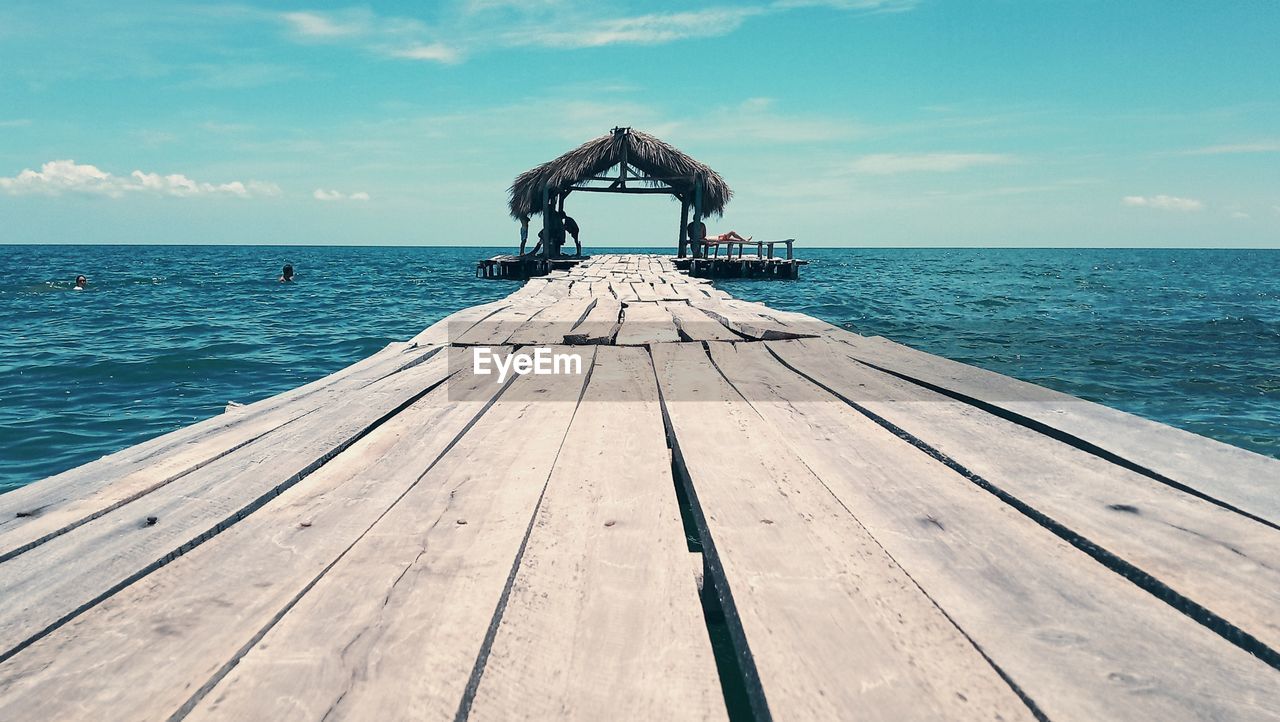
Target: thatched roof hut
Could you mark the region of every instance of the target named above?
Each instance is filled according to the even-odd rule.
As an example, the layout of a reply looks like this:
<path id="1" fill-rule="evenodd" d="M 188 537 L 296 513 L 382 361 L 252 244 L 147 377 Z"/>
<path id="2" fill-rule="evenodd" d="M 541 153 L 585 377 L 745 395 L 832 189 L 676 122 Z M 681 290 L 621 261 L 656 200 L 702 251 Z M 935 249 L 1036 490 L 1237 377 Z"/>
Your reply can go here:
<path id="1" fill-rule="evenodd" d="M 617 128 L 553 160 L 535 167 L 517 176 L 510 189 L 509 211 L 515 219 L 541 213 L 546 203 L 576 191 L 631 193 L 669 193 L 679 199 L 686 208 L 695 207 L 695 216 L 721 215 L 733 193 L 722 177 L 709 167 L 655 136 L 628 128 Z M 601 176 L 615 165 L 620 169 L 617 177 L 607 178 Z M 628 180 L 636 185 L 628 187 Z M 611 185 L 600 186 L 603 181 Z"/>

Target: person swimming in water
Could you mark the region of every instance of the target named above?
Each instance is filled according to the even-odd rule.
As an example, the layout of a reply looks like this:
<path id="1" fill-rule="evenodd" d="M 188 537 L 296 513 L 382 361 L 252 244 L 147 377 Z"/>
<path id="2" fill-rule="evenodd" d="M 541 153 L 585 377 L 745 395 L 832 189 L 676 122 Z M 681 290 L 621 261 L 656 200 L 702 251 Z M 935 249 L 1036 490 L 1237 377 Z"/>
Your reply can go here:
<path id="1" fill-rule="evenodd" d="M 290 264 L 285 264 L 282 270 L 282 274 L 279 279 L 279 282 L 284 283 L 292 282 L 294 279 L 294 267 Z"/>
<path id="2" fill-rule="evenodd" d="M 75 280 L 75 284 L 72 290 L 85 290 L 87 286 L 87 280 L 86 276 L 82 275 L 78 275 Z"/>

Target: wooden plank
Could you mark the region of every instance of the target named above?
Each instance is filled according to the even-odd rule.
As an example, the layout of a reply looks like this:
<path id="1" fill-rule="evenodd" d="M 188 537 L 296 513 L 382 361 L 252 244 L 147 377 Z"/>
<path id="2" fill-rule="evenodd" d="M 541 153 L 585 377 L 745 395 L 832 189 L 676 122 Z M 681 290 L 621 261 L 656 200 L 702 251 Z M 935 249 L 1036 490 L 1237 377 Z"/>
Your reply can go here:
<path id="1" fill-rule="evenodd" d="M 567 298 L 550 305 L 525 323 L 510 336 L 509 343 L 513 345 L 559 345 L 563 343 L 565 335 L 585 319 L 597 301 L 592 298 Z"/>
<path id="2" fill-rule="evenodd" d="M 1158 482 L 1015 424 L 852 361 L 843 344 L 814 340 L 770 343 L 769 347 L 787 363 L 908 432 L 1082 538 L 1151 575 L 1178 594 L 1220 616 L 1273 649 L 1280 649 L 1280 532 L 1204 500 L 1174 490 Z"/>
<path id="3" fill-rule="evenodd" d="M 1032 719 L 1029 710 L 978 652 L 790 450 L 776 444 L 775 433 L 716 371 L 700 344 L 664 344 L 651 347 L 666 412 L 674 433 L 676 462 L 687 478 L 708 565 L 719 586 L 739 661 L 758 672 L 759 686 L 748 687 L 758 719 L 766 709 L 778 719 L 837 719 L 856 709 L 861 718 L 880 720 L 925 719 Z"/>
<path id="4" fill-rule="evenodd" d="M 574 327 L 564 338 L 565 343 L 577 345 L 590 344 L 611 344 L 620 327 L 620 317 L 622 310 L 622 304 L 611 297 L 597 298 L 595 304 L 581 323 Z"/>
<path id="5" fill-rule="evenodd" d="M 0 565 L 0 659 L 129 584 L 211 538 L 302 479 L 396 411 L 446 378 L 449 364 L 442 354 L 366 387 L 361 393 L 343 395 L 331 404 L 307 416 L 307 422 L 291 424 L 285 433 L 266 437 L 151 492 L 137 502 L 109 512 Z"/>
<path id="6" fill-rule="evenodd" d="M 505 345 L 513 333 L 550 304 L 550 298 L 543 301 L 532 300 L 508 306 L 477 322 L 463 333 L 452 339 L 452 343 L 456 345 L 496 346 Z"/>
<path id="7" fill-rule="evenodd" d="M 185 704 L 207 681 L 216 679 L 265 630 L 271 627 L 306 589 L 408 491 L 484 410 L 502 388 L 492 378 L 461 373 L 400 413 L 309 477 L 217 537 L 133 584 L 0 665 L 0 719 L 91 719 L 98 720 L 166 719 Z"/>
<path id="8" fill-rule="evenodd" d="M 661 483 L 671 472 L 655 378 L 649 356 L 642 348 L 600 347 L 585 396 L 578 409 L 542 501 L 468 719 L 725 719 L 724 702 L 701 609 L 673 486 Z"/>
<path id="9" fill-rule="evenodd" d="M 624 305 L 622 323 L 615 340 L 616 345 L 644 345 L 660 343 L 678 342 L 680 337 L 673 318 L 663 306 L 650 302 L 631 302 Z"/>
<path id="10" fill-rule="evenodd" d="M 1096 448 L 1275 525 L 1280 524 L 1280 494 L 1276 494 L 1276 480 L 1280 478 L 1280 461 L 1104 406 L 984 370 L 937 357 L 883 339 L 841 335 L 840 340 L 849 344 L 853 357 L 968 397 L 1006 412 L 1058 430 Z"/>
<path id="11" fill-rule="evenodd" d="M 662 299 L 661 295 L 655 291 L 652 284 L 648 279 L 644 281 L 632 283 L 630 285 L 638 300 L 643 301 L 658 301 Z"/>
<path id="12" fill-rule="evenodd" d="M 673 316 L 675 324 L 683 337 L 693 341 L 737 341 L 743 338 L 726 327 L 718 320 L 697 309 L 683 303 L 670 303 L 665 305 L 666 310 Z"/>
<path id="13" fill-rule="evenodd" d="M 93 519 L 136 500 L 271 433 L 284 433 L 284 428 L 344 394 L 351 393 L 406 365 L 430 356 L 438 349 L 409 348 L 407 344 L 393 344 L 375 355 L 311 384 L 261 401 L 0 496 L 0 561 L 7 560 Z"/>
<path id="14" fill-rule="evenodd" d="M 1045 528 L 778 362 L 761 344 L 714 344 L 709 347 L 716 366 L 775 430 L 779 438 L 793 450 L 978 647 L 1036 703 L 1049 719 L 1249 719 L 1266 710 L 1280 710 L 1280 686 L 1275 685 L 1275 672 L 1259 660 L 1067 544 Z M 829 375 L 839 374 L 840 357 L 793 342 L 770 343 Z M 849 382 L 843 388 L 861 398 L 877 395 L 875 390 Z M 1116 681 L 1139 680 L 1140 695 L 1132 684 L 1098 682 L 1105 675 Z"/>
<path id="15" fill-rule="evenodd" d="M 612 293 L 618 300 L 625 302 L 638 301 L 639 297 L 635 292 L 629 281 L 621 280 L 613 280 L 608 283 Z"/>
<path id="16" fill-rule="evenodd" d="M 688 297 L 679 293 L 667 277 L 661 277 L 653 284 L 653 288 L 658 300 L 680 300 Z"/>
<path id="17" fill-rule="evenodd" d="M 467 308 L 449 315 L 425 329 L 409 341 L 411 346 L 437 346 L 448 345 L 453 339 L 462 335 L 473 326 L 512 304 L 519 291 L 506 298 L 490 303 Z"/>
<path id="18" fill-rule="evenodd" d="M 757 340 L 772 340 L 798 338 L 808 335 L 802 328 L 780 321 L 774 317 L 763 314 L 755 308 L 732 301 L 700 300 L 691 300 L 690 304 L 719 321 L 728 328 L 745 337 Z"/>
<path id="19" fill-rule="evenodd" d="M 372 719 L 399 718 L 409 709 L 415 719 L 454 719 L 478 659 L 486 651 L 489 626 L 499 622 L 523 544 L 571 420 L 585 376 L 558 374 L 521 376 L 403 499 L 346 553 L 192 710 L 187 720 L 322 718 Z M 576 349 L 590 365 L 594 349 Z"/>

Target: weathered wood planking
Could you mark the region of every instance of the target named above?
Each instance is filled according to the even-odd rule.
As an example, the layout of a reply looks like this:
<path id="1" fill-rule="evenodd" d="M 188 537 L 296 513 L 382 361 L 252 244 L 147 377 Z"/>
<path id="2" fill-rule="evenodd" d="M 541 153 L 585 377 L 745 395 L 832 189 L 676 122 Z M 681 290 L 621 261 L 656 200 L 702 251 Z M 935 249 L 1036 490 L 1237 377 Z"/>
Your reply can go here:
<path id="1" fill-rule="evenodd" d="M 165 485 L 311 413 L 345 392 L 360 388 L 411 363 L 430 356 L 437 349 L 415 349 L 403 344 L 394 344 L 367 359 L 303 387 L 237 409 L 0 496 L 0 561 L 5 560 Z"/>
<path id="2" fill-rule="evenodd" d="M 407 495 L 342 557 L 191 711 L 186 719 L 318 719 L 329 716 L 353 719 L 397 718 L 407 713 L 416 719 L 455 719 L 478 658 L 488 652 L 489 631 L 500 611 L 539 502 L 568 429 L 585 376 L 558 374 L 521 376 Z M 594 349 L 576 349 L 590 362 Z"/>
<path id="3" fill-rule="evenodd" d="M 1068 435 L 1109 454 L 1110 460 L 1120 459 L 1164 477 L 1276 525 L 1280 525 L 1280 461 L 1140 417 L 988 371 L 921 352 L 884 339 L 841 335 L 838 340 L 850 344 L 852 357 L 947 390 Z"/>
<path id="4" fill-rule="evenodd" d="M 710 344 L 712 359 L 808 468 L 812 470 L 920 586 L 1001 670 L 1051 719 L 1100 719 L 1112 717 L 1134 720 L 1252 719 L 1280 710 L 1280 689 L 1273 669 L 1070 546 L 1027 517 L 781 364 L 758 344 Z M 825 357 L 794 342 L 774 342 L 817 365 Z"/>
<path id="5" fill-rule="evenodd" d="M 676 326 L 684 339 L 695 341 L 740 341 L 743 337 L 727 328 L 717 319 L 708 316 L 705 312 L 681 302 L 665 304 L 665 308 L 672 316 Z"/>
<path id="6" fill-rule="evenodd" d="M 53 499 L 36 518 L 0 510 L 0 542 L 22 547 L 0 570 L 0 719 L 242 718 L 722 717 L 725 711 L 708 652 L 708 631 L 697 600 L 703 555 L 686 553 L 671 471 L 693 502 L 693 524 L 706 542 L 707 593 L 724 605 L 741 670 L 720 658 L 726 696 L 743 683 L 757 712 L 783 717 L 1133 719 L 1280 718 L 1276 697 L 1278 534 L 1247 489 L 1232 502 L 1207 491 L 1245 469 L 1234 456 L 1204 488 L 1188 481 L 1213 461 L 1182 459 L 1178 478 L 1128 457 L 1165 427 L 1148 423 L 1127 437 L 1109 429 L 1132 417 L 941 360 L 798 314 L 736 300 L 707 283 L 675 273 L 668 257 L 610 255 L 529 282 L 504 299 L 464 310 L 330 378 L 120 453 L 0 500 Z M 524 377 L 503 388 L 492 375 L 442 380 L 472 349 L 455 346 L 453 366 L 434 348 L 469 343 L 650 345 L 572 351 L 601 355 L 579 404 L 584 377 Z M 1202 442 L 1178 431 L 1152 454 L 1194 455 Z M 676 460 L 663 444 L 654 384 L 660 385 Z M 623 298 L 630 328 L 619 332 Z"/>
<path id="7" fill-rule="evenodd" d="M 650 302 L 627 302 L 623 309 L 623 321 L 614 341 L 615 345 L 646 345 L 656 343 L 676 342 L 680 340 L 679 332 L 672 316 L 661 304 Z"/>
<path id="8" fill-rule="evenodd" d="M 381 426 L 306 479 L 205 544 L 148 575 L 32 645 L 0 667 L 0 719 L 75 719 L 91 708 L 95 720 L 167 719 L 219 678 L 257 638 L 289 612 L 295 600 L 378 521 L 467 430 L 503 387 L 488 377 L 459 374 Z"/>
<path id="9" fill-rule="evenodd" d="M 674 436 L 678 461 L 684 464 L 702 529 L 709 570 L 732 597 L 729 625 L 738 627 L 737 652 L 744 667 L 758 669 L 758 686 L 752 698 L 758 717 L 766 707 L 777 718 L 837 718 L 854 713 L 867 720 L 1033 718 L 1029 710 L 976 649 L 788 448 L 777 444 L 773 431 L 718 374 L 700 344 L 663 344 L 650 347 Z"/>
<path id="10" fill-rule="evenodd" d="M 506 344 L 515 332 L 553 303 L 553 299 L 540 297 L 505 307 L 477 322 L 461 334 L 450 339 L 454 345 L 498 346 Z"/>
<path id="11" fill-rule="evenodd" d="M 287 433 L 268 437 L 225 456 L 150 493 L 138 500 L 83 524 L 0 565 L 0 659 L 223 530 L 315 470 L 382 421 L 445 379 L 449 368 L 443 355 L 371 384 L 359 394 L 349 394 L 309 416 L 307 425 L 289 425 Z M 62 569 L 63 574 L 51 575 L 49 569 Z"/>
<path id="12" fill-rule="evenodd" d="M 611 297 L 596 298 L 595 304 L 581 322 L 563 336 L 564 342 L 572 344 L 607 344 L 612 343 L 620 328 L 620 319 L 622 311 L 622 303 Z M 556 343 L 557 339 L 550 339 L 547 343 Z"/>
<path id="13" fill-rule="evenodd" d="M 548 306 L 512 333 L 508 342 L 513 345 L 545 345 L 562 343 L 564 337 L 585 319 L 596 303 L 596 299 L 588 298 L 577 299 L 569 297 Z"/>
<path id="14" fill-rule="evenodd" d="M 793 368 L 890 422 L 1096 547 L 1155 577 L 1163 585 L 1216 614 L 1273 649 L 1280 649 L 1280 534 L 1263 524 L 1194 496 L 1173 491 L 1161 483 L 1003 419 L 843 358 L 843 344 L 808 339 L 796 342 L 770 342 L 769 348 Z"/>
<path id="15" fill-rule="evenodd" d="M 676 503 L 654 372 L 647 352 L 637 348 L 600 347 L 593 371 L 544 495 L 470 711 L 469 720 L 506 719 L 724 719 L 724 704 Z"/>
<path id="16" fill-rule="evenodd" d="M 692 300 L 691 304 L 709 316 L 716 319 L 731 330 L 749 339 L 760 340 L 771 340 L 797 338 L 813 334 L 797 325 L 784 322 L 761 312 L 759 307 L 734 301 L 723 301 L 712 299 L 702 301 Z"/>

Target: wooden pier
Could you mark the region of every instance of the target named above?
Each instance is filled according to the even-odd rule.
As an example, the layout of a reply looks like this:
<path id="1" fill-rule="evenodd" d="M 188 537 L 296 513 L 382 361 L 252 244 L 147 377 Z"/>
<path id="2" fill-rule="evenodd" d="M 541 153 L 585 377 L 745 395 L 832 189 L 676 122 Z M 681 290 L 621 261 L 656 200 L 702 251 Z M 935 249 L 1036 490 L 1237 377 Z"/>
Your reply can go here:
<path id="1" fill-rule="evenodd" d="M 466 720 L 473 719 L 1266 720 L 1280 717 L 1280 462 L 1072 397 L 745 300 L 675 270 L 669 256 L 601 256 L 527 283 L 504 300 L 464 310 L 338 373 L 0 496 L 0 720 Z M 481 349 L 516 353 L 533 346 L 581 358 L 580 372 L 518 375 L 501 382 L 472 363 Z"/>

